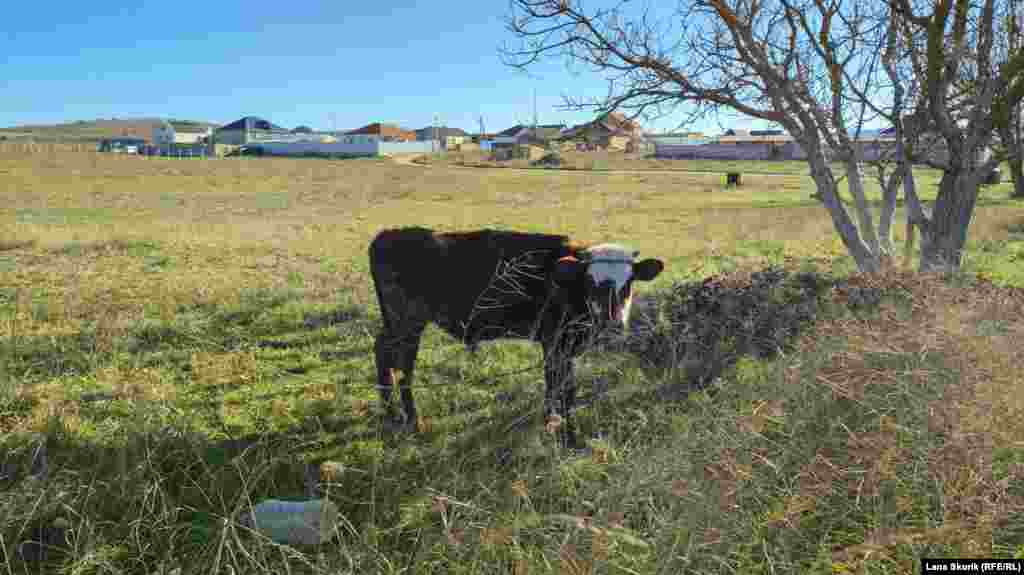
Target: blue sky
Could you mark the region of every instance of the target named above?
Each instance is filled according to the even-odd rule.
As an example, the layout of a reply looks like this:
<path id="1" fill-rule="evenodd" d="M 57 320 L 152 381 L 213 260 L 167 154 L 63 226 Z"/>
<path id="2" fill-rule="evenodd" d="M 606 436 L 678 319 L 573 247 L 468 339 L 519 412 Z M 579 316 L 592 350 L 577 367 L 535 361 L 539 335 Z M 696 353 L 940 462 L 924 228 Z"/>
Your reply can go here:
<path id="1" fill-rule="evenodd" d="M 352 129 L 374 121 L 393 122 L 412 129 L 430 125 L 435 112 L 447 125 L 477 132 L 480 114 L 489 132 L 532 121 L 535 89 L 539 123 L 578 123 L 591 119 L 591 114 L 556 110 L 562 95 L 599 96 L 606 92 L 604 80 L 591 72 L 569 73 L 562 62 L 549 62 L 531 69 L 532 79 L 501 64 L 496 48 L 511 37 L 502 24 L 509 6 L 502 0 L 389 1 L 359 2 L 350 0 L 316 1 L 246 0 L 83 1 L 53 0 L 46 2 L 7 2 L 0 28 L 0 126 L 53 123 L 100 118 L 164 117 L 226 123 L 247 115 L 257 115 L 288 128 L 303 124 L 318 129 Z M 667 118 L 644 127 L 656 131 L 676 127 L 677 120 Z M 691 127 L 709 133 L 721 132 L 717 121 Z M 759 122 L 723 120 L 733 127 L 760 127 Z"/>

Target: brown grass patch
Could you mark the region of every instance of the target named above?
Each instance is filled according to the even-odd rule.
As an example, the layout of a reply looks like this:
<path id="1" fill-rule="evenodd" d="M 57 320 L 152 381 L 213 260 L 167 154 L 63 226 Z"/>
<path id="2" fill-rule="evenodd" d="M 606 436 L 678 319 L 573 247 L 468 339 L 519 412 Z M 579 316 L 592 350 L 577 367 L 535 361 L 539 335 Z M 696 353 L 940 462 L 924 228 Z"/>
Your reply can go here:
<path id="1" fill-rule="evenodd" d="M 821 369 L 817 382 L 837 396 L 862 401 L 867 387 L 898 385 L 900 376 L 909 376 L 912 384 L 927 384 L 938 373 L 923 371 L 908 373 L 877 367 L 871 357 L 881 354 L 928 354 L 940 358 L 944 367 L 958 375 L 943 386 L 942 397 L 929 406 L 928 431 L 945 437 L 928 454 L 928 473 L 941 487 L 945 500 L 945 526 L 938 529 L 886 529 L 870 534 L 863 544 L 843 550 L 836 558 L 847 560 L 881 552 L 894 545 L 928 540 L 957 544 L 969 556 L 991 556 L 992 529 L 1024 509 L 1024 497 L 1007 493 L 1008 483 L 1024 479 L 1021 469 L 998 481 L 993 477 L 992 456 L 995 449 L 1024 444 L 1024 403 L 1019 399 L 1021 378 L 1018 364 L 1009 350 L 1012 338 L 1024 323 L 1024 289 L 1000 287 L 983 279 L 968 289 L 953 285 L 939 277 L 891 271 L 885 277 L 860 275 L 851 278 L 851 285 L 883 288 L 902 295 L 909 313 L 888 302 L 882 305 L 876 317 L 865 321 L 852 318 L 824 322 L 800 342 L 808 352 L 823 335 L 842 337 L 849 343 Z M 882 485 L 896 481 L 898 464 L 911 460 L 892 420 L 882 414 L 874 431 L 850 435 L 845 450 L 850 462 L 845 469 L 835 465 L 828 454 L 820 453 L 805 465 L 793 506 L 802 508 L 801 501 L 828 494 L 835 479 L 857 477 L 849 497 L 876 497 Z M 978 329 L 996 318 L 1009 321 L 1008 333 L 984 335 Z M 777 519 L 792 521 L 793 510 L 783 512 Z"/>
<path id="2" fill-rule="evenodd" d="M 193 353 L 190 359 L 192 380 L 195 385 L 211 387 L 219 387 L 250 384 L 255 383 L 258 378 L 257 362 L 254 353 L 249 351 L 218 353 L 200 351 Z"/>

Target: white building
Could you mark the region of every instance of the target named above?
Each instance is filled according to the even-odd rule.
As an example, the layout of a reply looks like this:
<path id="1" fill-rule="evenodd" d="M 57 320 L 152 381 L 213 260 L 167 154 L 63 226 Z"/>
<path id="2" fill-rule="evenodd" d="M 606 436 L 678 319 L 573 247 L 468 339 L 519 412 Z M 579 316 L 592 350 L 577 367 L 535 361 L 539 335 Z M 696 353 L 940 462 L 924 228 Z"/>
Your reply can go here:
<path id="1" fill-rule="evenodd" d="M 378 134 L 349 134 L 345 133 L 343 134 L 339 134 L 335 136 L 337 142 L 345 144 L 371 144 L 379 141 L 383 138 Z"/>
<path id="2" fill-rule="evenodd" d="M 179 144 L 184 144 L 188 145 L 209 142 L 212 135 L 211 127 L 192 122 L 163 121 L 153 129 L 153 143 L 157 146 L 165 146 Z"/>

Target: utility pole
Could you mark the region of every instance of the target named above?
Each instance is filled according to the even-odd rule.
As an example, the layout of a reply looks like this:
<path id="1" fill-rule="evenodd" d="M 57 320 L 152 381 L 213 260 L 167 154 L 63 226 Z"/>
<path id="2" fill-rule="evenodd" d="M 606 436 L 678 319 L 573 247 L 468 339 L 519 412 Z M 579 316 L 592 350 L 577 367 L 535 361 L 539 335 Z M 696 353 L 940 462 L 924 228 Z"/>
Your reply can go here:
<path id="1" fill-rule="evenodd" d="M 533 99 L 533 136 L 535 140 L 537 137 L 537 126 L 538 120 L 537 111 L 536 92 L 536 88 L 534 88 Z"/>
<path id="2" fill-rule="evenodd" d="M 432 135 L 432 152 L 436 152 L 437 141 L 438 135 L 438 116 L 436 112 L 433 116 Z"/>
<path id="3" fill-rule="evenodd" d="M 441 144 L 441 152 L 442 156 L 446 155 L 447 149 L 447 140 L 449 133 L 447 126 L 447 122 L 446 118 L 442 114 L 440 121 L 441 130 L 440 128 Z"/>

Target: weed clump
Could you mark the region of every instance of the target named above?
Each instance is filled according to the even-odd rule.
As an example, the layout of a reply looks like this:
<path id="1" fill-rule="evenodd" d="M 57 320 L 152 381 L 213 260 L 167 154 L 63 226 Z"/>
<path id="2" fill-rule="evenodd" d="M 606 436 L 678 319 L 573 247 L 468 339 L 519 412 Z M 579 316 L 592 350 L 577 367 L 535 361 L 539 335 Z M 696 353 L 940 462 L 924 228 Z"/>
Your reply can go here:
<path id="1" fill-rule="evenodd" d="M 632 351 L 654 366 L 670 369 L 680 369 L 690 387 L 698 388 L 707 384 L 745 354 L 766 359 L 787 348 L 803 327 L 817 317 L 824 295 L 835 283 L 828 277 L 812 272 L 794 272 L 778 267 L 771 267 L 760 271 L 711 277 L 701 281 L 676 283 L 667 292 L 655 297 L 655 306 L 663 320 L 641 326 L 631 343 Z"/>

